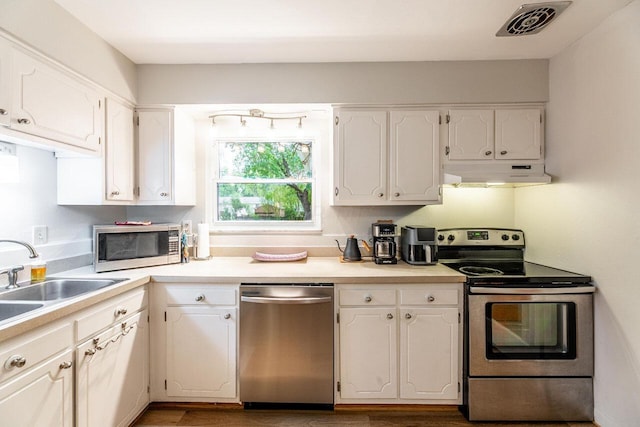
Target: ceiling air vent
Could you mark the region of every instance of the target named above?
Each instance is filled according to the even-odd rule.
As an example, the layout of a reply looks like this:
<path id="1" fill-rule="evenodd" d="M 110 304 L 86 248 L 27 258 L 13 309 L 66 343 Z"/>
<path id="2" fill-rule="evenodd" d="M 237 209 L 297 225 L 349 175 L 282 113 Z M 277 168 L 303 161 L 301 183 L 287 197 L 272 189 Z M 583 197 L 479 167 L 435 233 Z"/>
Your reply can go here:
<path id="1" fill-rule="evenodd" d="M 496 34 L 496 36 L 515 36 L 533 34 L 540 32 L 545 27 L 572 3 L 571 1 L 561 1 L 545 3 L 527 4 L 520 6 L 513 14 Z"/>

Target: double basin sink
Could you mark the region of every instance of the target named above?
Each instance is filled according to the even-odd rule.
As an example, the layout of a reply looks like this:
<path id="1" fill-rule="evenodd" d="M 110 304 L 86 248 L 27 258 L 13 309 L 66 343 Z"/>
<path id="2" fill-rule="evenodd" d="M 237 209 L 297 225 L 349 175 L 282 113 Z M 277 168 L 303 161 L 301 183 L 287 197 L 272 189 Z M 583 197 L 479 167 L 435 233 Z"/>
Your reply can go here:
<path id="1" fill-rule="evenodd" d="M 76 297 L 119 283 L 129 279 L 93 279 L 71 278 L 62 278 L 58 279 L 49 279 L 39 283 L 23 285 L 18 288 L 10 290 L 3 290 L 0 294 L 0 323 L 13 318 L 43 307 L 63 302 L 71 298 Z"/>

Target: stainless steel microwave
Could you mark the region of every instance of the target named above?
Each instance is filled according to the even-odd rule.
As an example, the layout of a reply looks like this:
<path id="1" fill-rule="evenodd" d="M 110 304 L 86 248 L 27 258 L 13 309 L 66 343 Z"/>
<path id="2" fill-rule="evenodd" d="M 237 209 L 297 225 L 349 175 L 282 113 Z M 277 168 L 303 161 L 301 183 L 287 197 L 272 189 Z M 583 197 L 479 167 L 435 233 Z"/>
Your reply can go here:
<path id="1" fill-rule="evenodd" d="M 180 263 L 180 224 L 157 224 L 155 225 L 94 225 L 93 230 L 93 246 L 94 268 L 96 272 L 101 272 L 176 263 Z"/>

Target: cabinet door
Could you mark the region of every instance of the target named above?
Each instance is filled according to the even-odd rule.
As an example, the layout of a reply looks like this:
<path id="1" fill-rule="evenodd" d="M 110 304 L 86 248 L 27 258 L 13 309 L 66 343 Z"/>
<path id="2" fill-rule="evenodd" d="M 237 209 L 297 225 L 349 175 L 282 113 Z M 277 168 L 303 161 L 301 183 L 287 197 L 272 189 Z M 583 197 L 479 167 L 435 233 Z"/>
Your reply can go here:
<path id="1" fill-rule="evenodd" d="M 390 111 L 390 192 L 389 199 L 396 200 L 434 201 L 439 200 L 440 186 L 439 153 L 439 125 L 440 115 L 438 111 Z"/>
<path id="2" fill-rule="evenodd" d="M 343 399 L 352 398 L 396 398 L 398 386 L 397 377 L 397 355 L 396 308 L 340 308 L 340 377 L 341 389 L 340 394 Z"/>
<path id="3" fill-rule="evenodd" d="M 449 131 L 448 154 L 449 160 L 467 160 L 490 159 L 494 159 L 494 114 L 493 110 L 451 110 L 449 113 Z"/>
<path id="4" fill-rule="evenodd" d="M 387 177 L 387 113 L 383 111 L 339 111 L 336 115 L 336 121 L 334 139 L 334 205 L 366 205 L 385 204 L 387 197 L 386 181 Z"/>
<path id="5" fill-rule="evenodd" d="M 106 101 L 106 114 L 105 173 L 105 199 L 115 201 L 133 201 L 134 175 L 134 143 L 133 110 L 134 109 L 108 97 Z"/>
<path id="6" fill-rule="evenodd" d="M 0 385 L 0 424 L 13 427 L 52 426 L 73 427 L 73 385 L 72 352 L 68 351 L 35 368 Z"/>
<path id="7" fill-rule="evenodd" d="M 0 36 L 0 126 L 10 126 L 11 95 L 10 84 L 9 78 L 10 74 L 10 67 L 9 63 L 10 57 L 10 53 L 9 42 Z"/>
<path id="8" fill-rule="evenodd" d="M 137 141 L 138 145 L 138 183 L 139 189 L 138 202 L 153 202 L 157 204 L 162 201 L 168 203 L 172 200 L 173 164 L 173 113 L 169 110 L 160 110 L 156 111 L 138 111 Z"/>
<path id="9" fill-rule="evenodd" d="M 13 96 L 11 114 L 11 127 L 16 130 L 61 142 L 95 152 L 99 151 L 100 140 L 102 133 L 103 119 L 102 100 L 97 92 L 71 76 L 13 48 L 13 54 L 11 59 Z"/>
<path id="10" fill-rule="evenodd" d="M 404 399 L 458 399 L 458 332 L 459 328 L 457 308 L 413 308 L 411 309 L 401 309 L 400 330 L 400 397 Z"/>
<path id="11" fill-rule="evenodd" d="M 237 329 L 235 308 L 222 309 L 203 307 L 178 306 L 167 308 L 167 349 L 167 396 L 180 397 L 201 397 L 232 398 L 236 396 L 236 343 Z"/>
<path id="12" fill-rule="evenodd" d="M 142 412 L 149 402 L 149 345 L 148 312 L 145 310 L 127 319 L 119 325 L 97 336 L 97 343 L 92 339 L 79 346 L 76 353 L 77 370 L 76 375 L 76 426 L 127 426 Z"/>
<path id="13" fill-rule="evenodd" d="M 506 109 L 495 111 L 495 150 L 497 159 L 539 159 L 541 156 L 541 144 L 542 114 L 540 109 Z"/>

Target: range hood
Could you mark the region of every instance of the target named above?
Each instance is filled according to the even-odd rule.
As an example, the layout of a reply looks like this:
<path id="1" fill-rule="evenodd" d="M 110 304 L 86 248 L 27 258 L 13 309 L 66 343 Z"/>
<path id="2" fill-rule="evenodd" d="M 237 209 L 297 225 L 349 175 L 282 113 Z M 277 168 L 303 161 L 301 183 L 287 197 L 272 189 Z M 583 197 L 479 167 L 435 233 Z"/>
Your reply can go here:
<path id="1" fill-rule="evenodd" d="M 476 163 L 467 165 L 463 164 L 444 164 L 444 184 L 453 186 L 474 187 L 513 187 L 531 185 L 547 184 L 551 182 L 551 176 L 545 173 L 543 164 L 479 164 Z"/>

